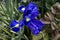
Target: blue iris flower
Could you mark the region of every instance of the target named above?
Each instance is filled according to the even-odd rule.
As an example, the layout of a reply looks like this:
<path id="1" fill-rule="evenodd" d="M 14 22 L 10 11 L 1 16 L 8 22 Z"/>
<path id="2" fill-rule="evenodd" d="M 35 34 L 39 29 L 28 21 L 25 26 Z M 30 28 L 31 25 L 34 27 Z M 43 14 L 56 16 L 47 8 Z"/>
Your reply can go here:
<path id="1" fill-rule="evenodd" d="M 26 7 L 23 5 L 18 8 L 19 11 L 23 13 L 23 20 L 18 22 L 14 20 L 12 20 L 10 24 L 10 28 L 15 32 L 18 32 L 23 25 L 25 25 L 31 30 L 32 34 L 36 35 L 39 34 L 39 33 L 41 30 L 44 24 L 45 23 L 43 23 L 39 20 L 38 20 L 34 17 L 38 16 L 39 12 L 36 5 L 34 3 L 30 2 Z"/>

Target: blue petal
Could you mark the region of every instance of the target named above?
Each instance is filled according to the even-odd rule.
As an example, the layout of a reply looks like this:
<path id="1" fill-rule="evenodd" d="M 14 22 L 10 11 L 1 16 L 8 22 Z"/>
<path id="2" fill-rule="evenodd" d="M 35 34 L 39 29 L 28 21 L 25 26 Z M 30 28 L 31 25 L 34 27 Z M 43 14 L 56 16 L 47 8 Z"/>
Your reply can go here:
<path id="1" fill-rule="evenodd" d="M 27 6 L 24 12 L 24 14 L 25 16 L 31 14 L 32 16 L 32 13 L 35 17 L 36 16 L 39 14 L 37 7 L 34 3 L 30 2 Z"/>
<path id="2" fill-rule="evenodd" d="M 21 29 L 19 28 L 15 28 L 17 27 L 10 29 L 15 32 L 17 32 Z"/>
<path id="3" fill-rule="evenodd" d="M 12 20 L 10 23 L 10 27 L 12 28 L 13 27 L 17 24 L 19 23 L 15 21 L 17 20 Z"/>
<path id="4" fill-rule="evenodd" d="M 36 35 L 39 34 L 40 30 L 38 27 L 38 26 L 31 22 L 32 23 L 30 23 L 27 25 L 30 30 L 31 30 L 32 34 Z"/>
<path id="5" fill-rule="evenodd" d="M 42 23 L 42 21 L 35 19 L 31 21 L 39 27 L 39 29 L 42 29 L 43 25 L 44 27 L 44 23 Z"/>
<path id="6" fill-rule="evenodd" d="M 23 27 L 24 23 L 24 20 L 20 20 L 22 21 L 19 21 L 20 27 Z"/>
<path id="7" fill-rule="evenodd" d="M 22 20 L 18 22 L 17 23 L 14 19 L 12 22 L 11 20 L 10 26 L 12 31 L 17 32 L 23 27 L 24 23 L 24 21 Z M 19 26 L 17 27 L 13 27 L 17 24 L 19 24 Z"/>
<path id="8" fill-rule="evenodd" d="M 44 24 L 40 21 L 35 19 L 32 19 L 34 20 L 30 20 L 32 21 L 27 24 L 27 25 L 30 30 L 31 30 L 32 34 L 36 35 L 39 34 L 40 30 L 41 31 Z"/>
<path id="9" fill-rule="evenodd" d="M 38 35 L 39 34 L 41 30 L 36 29 L 37 30 L 30 31 L 33 33 L 31 34 Z"/>
<path id="10" fill-rule="evenodd" d="M 21 12 L 23 12 L 25 11 L 21 9 L 26 7 L 23 5 L 21 6 L 17 9 Z"/>
<path id="11" fill-rule="evenodd" d="M 31 14 L 31 16 L 36 17 L 34 16 L 38 16 L 39 12 L 36 6 L 32 11 Z"/>

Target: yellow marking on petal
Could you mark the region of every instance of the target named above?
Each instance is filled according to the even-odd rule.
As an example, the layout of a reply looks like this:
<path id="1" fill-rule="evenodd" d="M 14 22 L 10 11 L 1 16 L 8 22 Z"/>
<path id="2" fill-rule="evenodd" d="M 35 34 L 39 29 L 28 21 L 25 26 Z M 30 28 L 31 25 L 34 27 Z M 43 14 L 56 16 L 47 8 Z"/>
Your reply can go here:
<path id="1" fill-rule="evenodd" d="M 25 9 L 26 8 L 22 8 L 23 12 Z"/>
<path id="2" fill-rule="evenodd" d="M 27 23 L 29 20 L 30 22 L 30 18 L 26 18 Z"/>
<path id="3" fill-rule="evenodd" d="M 13 27 L 19 27 L 19 24 L 17 24 Z"/>

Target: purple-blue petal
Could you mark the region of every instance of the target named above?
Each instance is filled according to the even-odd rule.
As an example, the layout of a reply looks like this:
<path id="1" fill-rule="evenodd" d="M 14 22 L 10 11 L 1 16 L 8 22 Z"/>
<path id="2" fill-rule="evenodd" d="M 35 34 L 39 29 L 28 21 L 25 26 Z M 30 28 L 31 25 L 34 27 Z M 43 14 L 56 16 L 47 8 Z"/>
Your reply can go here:
<path id="1" fill-rule="evenodd" d="M 39 15 L 39 12 L 36 6 L 32 11 L 31 13 L 31 17 L 32 15 L 34 17 Z"/>
<path id="2" fill-rule="evenodd" d="M 44 27 L 44 23 L 42 23 L 42 21 L 35 19 L 31 21 L 39 27 L 39 29 L 42 29 L 43 25 Z"/>
<path id="3" fill-rule="evenodd" d="M 21 29 L 19 28 L 15 28 L 17 27 L 10 29 L 15 32 L 17 32 Z"/>
<path id="4" fill-rule="evenodd" d="M 26 26 L 31 30 L 32 34 L 36 35 L 40 33 L 39 32 L 41 31 L 41 28 L 38 28 L 40 27 L 32 22 L 31 22 Z"/>
<path id="5" fill-rule="evenodd" d="M 10 28 L 14 27 L 17 23 L 18 24 L 19 23 L 15 21 L 17 20 L 12 20 L 10 23 Z"/>
<path id="6" fill-rule="evenodd" d="M 31 34 L 38 35 L 39 34 L 41 30 L 36 29 L 37 30 L 30 31 L 33 33 Z"/>
<path id="7" fill-rule="evenodd" d="M 36 5 L 34 3 L 30 2 L 27 6 L 24 12 L 24 14 L 25 16 L 30 14 L 31 15 L 37 16 L 39 13 L 39 12 Z"/>
<path id="8" fill-rule="evenodd" d="M 12 31 L 17 32 L 23 27 L 24 23 L 24 21 L 22 20 L 18 22 L 14 20 L 12 20 L 10 24 L 10 27 Z M 18 27 L 14 27 L 18 24 L 20 25 Z"/>
<path id="9" fill-rule="evenodd" d="M 32 34 L 36 35 L 39 34 L 40 30 L 41 31 L 44 24 L 44 22 L 43 24 L 40 20 L 34 19 L 32 19 L 27 25 L 27 27 L 31 30 Z"/>
<path id="10" fill-rule="evenodd" d="M 18 8 L 19 11 L 24 13 L 25 12 L 21 9 L 26 7 L 23 5 Z"/>
<path id="11" fill-rule="evenodd" d="M 23 27 L 24 23 L 24 20 L 20 20 L 22 21 L 19 21 L 20 27 Z"/>

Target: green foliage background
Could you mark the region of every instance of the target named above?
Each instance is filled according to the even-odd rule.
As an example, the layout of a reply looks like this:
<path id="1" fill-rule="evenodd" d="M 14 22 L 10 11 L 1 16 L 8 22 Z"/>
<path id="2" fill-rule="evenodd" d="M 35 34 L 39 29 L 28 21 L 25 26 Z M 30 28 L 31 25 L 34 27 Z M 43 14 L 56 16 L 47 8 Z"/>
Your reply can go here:
<path id="1" fill-rule="evenodd" d="M 59 0 L 24 0 L 23 2 L 22 0 L 6 0 L 3 2 L 3 0 L 0 0 L 0 40 L 52 40 L 52 32 L 53 31 L 52 28 L 50 27 L 50 24 L 47 24 L 43 27 L 42 31 L 40 32 L 40 34 L 37 35 L 37 36 L 34 35 L 30 31 L 25 25 L 18 33 L 13 33 L 13 32 L 11 32 L 11 29 L 9 28 L 9 24 L 11 20 L 15 19 L 15 20 L 21 20 L 22 19 L 22 16 L 23 14 L 19 12 L 17 9 L 20 5 L 24 4 L 24 5 L 27 5 L 29 2 L 34 2 L 37 5 L 40 12 L 43 13 L 36 18 L 40 19 L 44 17 L 44 15 L 46 14 L 46 12 L 51 11 L 51 6 L 57 2 L 59 2 Z M 60 28 L 58 28 L 58 31 Z M 25 1 L 26 1 L 26 2 Z M 57 21 L 56 21 L 57 22 Z M 59 22 L 59 21 L 58 21 Z"/>

